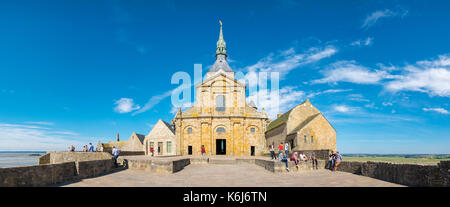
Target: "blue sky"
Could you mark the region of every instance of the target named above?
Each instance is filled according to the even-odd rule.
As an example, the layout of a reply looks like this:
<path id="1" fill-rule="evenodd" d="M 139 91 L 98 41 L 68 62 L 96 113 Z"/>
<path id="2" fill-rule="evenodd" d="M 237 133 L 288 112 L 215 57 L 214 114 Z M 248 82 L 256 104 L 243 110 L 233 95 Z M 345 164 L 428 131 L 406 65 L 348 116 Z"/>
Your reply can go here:
<path id="1" fill-rule="evenodd" d="M 169 93 L 179 85 L 171 85 L 171 76 L 178 71 L 185 71 L 193 76 L 194 64 L 203 64 L 203 73 L 212 65 L 219 28 L 218 19 L 222 19 L 230 66 L 235 71 L 257 71 L 280 72 L 281 113 L 308 98 L 327 118 L 337 130 L 338 150 L 344 153 L 450 153 L 450 38 L 450 24 L 449 1 L 298 1 L 290 0 L 268 1 L 82 1 L 19 1 L 0 2 L 0 150 L 65 150 L 68 145 L 80 146 L 84 143 L 113 140 L 116 133 L 120 133 L 121 139 L 127 139 L 133 131 L 146 135 L 159 118 L 169 122 L 175 116 Z M 259 105 L 270 111 L 270 102 Z"/>

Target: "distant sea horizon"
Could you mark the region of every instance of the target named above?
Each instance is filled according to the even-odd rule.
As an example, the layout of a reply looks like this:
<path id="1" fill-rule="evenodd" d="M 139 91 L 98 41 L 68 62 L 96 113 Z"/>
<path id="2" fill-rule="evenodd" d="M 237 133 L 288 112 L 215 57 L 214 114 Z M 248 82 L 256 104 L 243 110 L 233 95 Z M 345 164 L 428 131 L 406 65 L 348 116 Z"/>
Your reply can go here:
<path id="1" fill-rule="evenodd" d="M 38 160 L 40 156 L 44 155 L 47 151 L 17 151 L 10 150 L 6 151 L 0 151 L 0 168 L 15 167 L 25 166 L 36 165 L 38 164 Z"/>

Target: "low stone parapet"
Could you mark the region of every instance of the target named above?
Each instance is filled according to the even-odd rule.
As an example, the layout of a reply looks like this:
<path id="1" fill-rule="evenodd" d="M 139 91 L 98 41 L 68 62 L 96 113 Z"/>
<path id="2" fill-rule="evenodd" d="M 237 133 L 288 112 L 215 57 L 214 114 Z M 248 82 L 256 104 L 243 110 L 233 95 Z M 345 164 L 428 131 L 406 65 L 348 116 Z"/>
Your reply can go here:
<path id="1" fill-rule="evenodd" d="M 113 157 L 110 153 L 106 152 L 61 152 L 52 151 L 48 152 L 39 158 L 39 165 L 48 164 L 55 164 L 69 162 L 85 161 L 96 160 L 112 159 Z"/>
<path id="2" fill-rule="evenodd" d="M 32 187 L 53 185 L 62 183 L 100 175 L 109 172 L 113 170 L 114 161 L 111 159 L 106 159 L 102 160 L 98 160 L 69 162 L 53 164 L 49 164 L 7 168 L 0 168 L 0 187 Z"/>
<path id="3" fill-rule="evenodd" d="M 394 183 L 410 186 L 432 187 L 433 186 L 448 186 L 449 172 L 450 161 L 442 161 L 437 165 L 404 164 L 389 163 L 383 162 L 356 162 L 342 161 L 338 167 L 338 171 L 342 171 L 378 179 Z"/>

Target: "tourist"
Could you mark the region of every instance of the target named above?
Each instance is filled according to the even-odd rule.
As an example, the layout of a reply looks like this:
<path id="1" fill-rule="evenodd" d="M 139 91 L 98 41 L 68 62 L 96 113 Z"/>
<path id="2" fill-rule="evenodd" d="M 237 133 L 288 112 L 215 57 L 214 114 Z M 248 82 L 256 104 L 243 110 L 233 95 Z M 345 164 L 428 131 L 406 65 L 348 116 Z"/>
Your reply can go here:
<path id="1" fill-rule="evenodd" d="M 154 147 L 152 145 L 150 148 L 151 156 L 154 156 Z"/>
<path id="2" fill-rule="evenodd" d="M 274 150 L 274 144 L 272 141 L 272 143 L 269 147 L 270 149 L 271 159 L 276 159 L 275 153 Z"/>
<path id="3" fill-rule="evenodd" d="M 328 169 L 332 170 L 334 167 L 335 155 L 333 150 L 332 152 L 329 156 L 329 158 L 327 166 Z"/>
<path id="4" fill-rule="evenodd" d="M 104 149 L 103 145 L 101 145 L 99 151 L 102 152 L 104 151 Z"/>
<path id="5" fill-rule="evenodd" d="M 335 157 L 335 163 L 334 167 L 333 172 L 337 170 L 337 168 L 341 162 L 342 160 L 342 156 L 338 153 L 340 152 L 336 152 Z"/>
<path id="6" fill-rule="evenodd" d="M 294 152 L 292 158 L 291 157 L 292 161 L 294 161 L 295 164 L 297 169 L 298 169 L 299 165 L 298 167 L 299 161 L 298 152 Z"/>
<path id="7" fill-rule="evenodd" d="M 307 160 L 307 158 L 305 154 L 303 153 L 305 152 L 301 152 L 300 156 L 299 154 L 300 160 L 301 161 L 302 161 L 306 162 Z"/>
<path id="8" fill-rule="evenodd" d="M 68 148 L 68 152 L 71 152 L 72 149 L 70 145 Z"/>
<path id="9" fill-rule="evenodd" d="M 283 143 L 282 141 L 278 147 L 278 151 L 279 149 L 278 154 L 278 159 L 281 160 L 282 153 L 284 152 L 283 147 L 284 149 Z"/>
<path id="10" fill-rule="evenodd" d="M 72 144 L 71 149 L 71 151 L 74 152 L 75 150 L 75 148 Z"/>
<path id="11" fill-rule="evenodd" d="M 310 155 L 311 158 L 313 170 L 314 168 L 318 169 L 318 162 L 316 157 L 315 152 L 312 152 L 311 157 Z"/>
<path id="12" fill-rule="evenodd" d="M 85 144 L 83 147 L 83 152 L 86 152 L 87 150 L 87 146 Z"/>
<path id="13" fill-rule="evenodd" d="M 281 158 L 280 159 L 281 162 L 285 162 L 286 164 L 286 169 L 289 173 L 288 162 L 287 157 L 285 153 L 285 151 L 281 151 L 282 153 L 280 155 Z"/>
<path id="14" fill-rule="evenodd" d="M 289 155 L 289 145 L 287 141 L 284 146 L 285 154 L 286 152 L 286 157 L 290 156 Z"/>
<path id="15" fill-rule="evenodd" d="M 93 143 L 89 143 L 89 150 L 87 151 L 92 152 L 94 152 L 94 148 L 92 144 Z"/>
<path id="16" fill-rule="evenodd" d="M 201 147 L 202 161 L 204 157 L 205 159 L 206 157 L 206 151 L 204 145 L 202 145 Z"/>
<path id="17" fill-rule="evenodd" d="M 115 145 L 114 147 L 113 145 L 112 154 L 114 157 L 114 164 L 117 169 L 118 167 L 117 159 L 120 153 L 120 152 L 116 147 L 115 149 Z"/>

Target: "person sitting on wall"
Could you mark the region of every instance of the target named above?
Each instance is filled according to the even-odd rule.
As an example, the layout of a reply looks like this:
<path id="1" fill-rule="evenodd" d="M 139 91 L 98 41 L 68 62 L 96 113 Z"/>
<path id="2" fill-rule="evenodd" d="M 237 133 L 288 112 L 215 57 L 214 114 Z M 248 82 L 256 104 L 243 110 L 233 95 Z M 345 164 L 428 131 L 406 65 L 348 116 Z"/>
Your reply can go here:
<path id="1" fill-rule="evenodd" d="M 305 154 L 303 153 L 305 152 L 301 152 L 300 156 L 299 154 L 300 160 L 301 161 L 306 162 L 307 160 L 307 158 Z"/>
<path id="2" fill-rule="evenodd" d="M 298 167 L 299 161 L 299 159 L 298 152 L 294 152 L 291 158 L 291 161 L 295 161 L 293 162 L 295 163 L 297 170 L 299 166 Z"/>
<path id="3" fill-rule="evenodd" d="M 112 154 L 114 157 L 114 164 L 117 169 L 118 167 L 117 159 L 120 153 L 120 152 L 116 147 L 115 149 L 115 145 L 114 147 L 113 145 Z"/>
<path id="4" fill-rule="evenodd" d="M 333 172 L 337 170 L 338 167 L 342 160 L 342 156 L 338 153 L 340 152 L 336 152 L 335 157 L 335 163 L 334 167 Z"/>
<path id="5" fill-rule="evenodd" d="M 335 154 L 333 150 L 332 152 L 329 156 L 329 160 L 327 166 L 328 169 L 332 170 L 334 169 L 335 159 Z"/>
<path id="6" fill-rule="evenodd" d="M 282 150 L 282 153 L 280 155 L 280 160 L 281 162 L 285 162 L 286 164 L 286 170 L 289 172 L 288 164 L 288 160 L 286 154 L 285 155 L 285 151 Z"/>
<path id="7" fill-rule="evenodd" d="M 318 169 L 318 163 L 315 152 L 312 152 L 310 157 L 311 159 L 313 170 L 315 166 L 316 169 Z"/>

